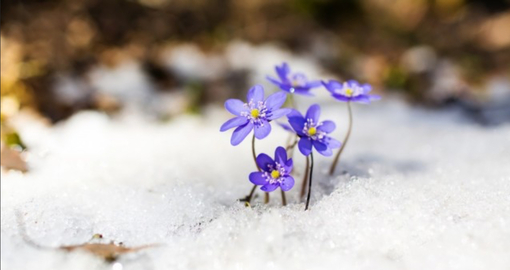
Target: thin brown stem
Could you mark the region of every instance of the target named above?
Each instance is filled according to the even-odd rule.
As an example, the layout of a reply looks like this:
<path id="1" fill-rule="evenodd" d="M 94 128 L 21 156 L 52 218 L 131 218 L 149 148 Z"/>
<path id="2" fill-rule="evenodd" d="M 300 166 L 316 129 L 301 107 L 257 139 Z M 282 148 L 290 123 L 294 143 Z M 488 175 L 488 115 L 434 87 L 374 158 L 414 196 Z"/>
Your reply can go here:
<path id="1" fill-rule="evenodd" d="M 254 185 L 251 190 L 249 194 L 250 195 L 247 195 L 244 199 L 240 199 L 240 201 L 247 202 L 247 203 L 251 203 L 252 198 L 256 189 L 257 185 Z"/>
<path id="2" fill-rule="evenodd" d="M 255 135 L 253 135 L 252 140 L 252 153 L 254 161 L 258 171 L 262 171 L 261 170 L 258 165 L 256 159 L 255 142 Z M 247 196 L 243 199 L 240 201 L 244 201 L 250 204 L 252 199 L 257 186 L 258 185 L 254 185 L 251 190 L 248 196 Z"/>
<path id="3" fill-rule="evenodd" d="M 254 144 L 255 140 L 255 136 L 254 134 L 252 141 L 252 151 L 255 163 L 259 172 L 262 171 L 260 167 L 258 165 L 256 161 L 256 157 Z M 264 201 L 265 204 L 269 203 L 269 193 L 266 192 L 265 194 Z"/>
<path id="4" fill-rule="evenodd" d="M 340 148 L 336 155 L 332 164 L 330 168 L 329 173 L 331 175 L 333 175 L 336 167 L 339 161 L 340 156 L 344 149 L 349 139 L 352 129 L 352 122 L 353 124 L 352 116 L 352 112 L 350 104 L 350 102 L 347 102 L 348 111 L 349 119 L 349 123 L 348 130 Z"/>
<path id="5" fill-rule="evenodd" d="M 306 157 L 306 162 L 305 171 L 302 183 L 300 194 L 300 198 L 303 199 L 305 195 L 307 182 L 308 182 L 309 168 L 309 157 Z"/>
<path id="6" fill-rule="evenodd" d="M 292 108 L 293 108 L 297 110 L 297 106 L 295 102 L 294 95 L 295 94 L 290 94 L 289 97 Z"/>
<path id="7" fill-rule="evenodd" d="M 253 159 L 257 168 L 257 169 L 260 173 L 261 170 L 258 165 L 257 162 L 256 158 L 255 143 L 255 135 L 253 135 L 252 140 L 252 153 Z"/>
<path id="8" fill-rule="evenodd" d="M 298 136 L 296 135 L 292 136 L 295 138 L 293 143 L 292 144 L 288 144 L 286 148 L 286 151 L 289 152 L 289 150 L 293 150 L 296 145 L 297 145 L 298 141 Z"/>
<path id="9" fill-rule="evenodd" d="M 308 192 L 306 204 L 305 209 L 305 211 L 308 210 L 309 206 L 310 199 L 311 195 L 312 181 L 313 171 L 314 163 L 313 154 L 313 150 L 310 154 L 310 171 L 308 185 Z"/>
<path id="10" fill-rule="evenodd" d="M 281 191 L 282 201 L 282 205 L 285 206 L 287 205 L 287 201 L 286 198 L 285 193 L 284 191 L 280 189 Z"/>
<path id="11" fill-rule="evenodd" d="M 292 158 L 293 156 L 294 149 L 298 142 L 298 136 L 295 134 L 294 134 L 290 136 L 288 142 L 287 140 L 286 152 L 287 150 L 287 155 Z M 297 108 L 293 94 L 290 94 L 289 97 L 290 102 L 293 109 L 297 109 Z M 294 140 L 291 144 L 290 141 L 293 137 L 294 139 Z"/>
<path id="12" fill-rule="evenodd" d="M 289 135 L 286 141 L 286 150 L 288 150 L 288 146 L 289 148 L 292 143 L 292 139 L 294 138 L 294 134 L 290 133 L 289 134 Z"/>

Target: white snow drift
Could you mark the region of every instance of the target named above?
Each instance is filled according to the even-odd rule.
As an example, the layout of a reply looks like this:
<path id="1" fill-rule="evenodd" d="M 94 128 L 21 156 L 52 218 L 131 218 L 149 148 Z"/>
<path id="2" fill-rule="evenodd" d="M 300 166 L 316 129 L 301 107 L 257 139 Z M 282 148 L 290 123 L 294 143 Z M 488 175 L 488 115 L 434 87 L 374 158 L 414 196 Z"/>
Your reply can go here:
<path id="1" fill-rule="evenodd" d="M 1 267 L 6 270 L 41 269 L 368 269 L 508 269 L 510 260 L 510 125 L 488 128 L 471 123 L 455 112 L 435 112 L 411 108 L 396 101 L 382 101 L 369 106 L 354 106 L 354 131 L 334 178 L 326 175 L 331 158 L 317 157 L 311 210 L 306 212 L 298 197 L 304 158 L 295 152 L 296 187 L 288 195 L 289 206 L 281 207 L 279 192 L 272 193 L 270 205 L 262 205 L 261 192 L 250 209 L 235 200 L 247 194 L 251 187 L 246 176 L 255 169 L 251 156 L 249 138 L 236 148 L 229 144 L 231 132 L 219 133 L 219 126 L 231 116 L 218 108 L 210 108 L 205 118 L 184 116 L 167 123 L 152 123 L 111 119 L 97 112 L 83 112 L 52 128 L 47 128 L 22 119 L 16 123 L 30 150 L 28 160 L 31 171 L 25 174 L 15 172 L 1 173 Z M 121 257 L 115 266 L 87 253 L 59 251 L 56 247 L 87 242 L 94 233 L 102 233 L 107 241 L 113 240 L 132 247 L 156 242 L 159 246 Z M 332 101 L 324 104 L 322 118 L 337 121 L 336 137 L 341 140 L 347 126 L 345 104 Z M 288 134 L 273 124 L 273 132 L 267 140 L 257 141 L 257 152 L 273 152 L 276 147 L 285 143 Z M 19 226 L 24 226 L 29 239 L 48 248 L 38 249 L 27 244 L 20 235 Z M 22 225 L 16 220 L 16 212 L 23 216 Z"/>

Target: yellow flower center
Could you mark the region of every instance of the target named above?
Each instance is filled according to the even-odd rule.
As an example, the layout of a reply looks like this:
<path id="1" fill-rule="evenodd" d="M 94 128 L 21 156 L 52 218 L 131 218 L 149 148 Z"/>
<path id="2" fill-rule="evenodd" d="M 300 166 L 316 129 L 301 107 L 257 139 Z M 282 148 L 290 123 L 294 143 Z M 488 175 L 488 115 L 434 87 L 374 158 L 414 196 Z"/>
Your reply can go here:
<path id="1" fill-rule="evenodd" d="M 252 117 L 257 118 L 258 118 L 260 113 L 258 109 L 252 109 L 251 112 Z"/>
<path id="2" fill-rule="evenodd" d="M 345 95 L 348 96 L 352 96 L 353 92 L 354 92 L 351 88 L 347 88 L 346 90 L 345 88 Z"/>
<path id="3" fill-rule="evenodd" d="M 273 170 L 271 173 L 271 177 L 275 179 L 279 178 L 280 176 L 280 174 L 278 170 Z"/>
<path id="4" fill-rule="evenodd" d="M 310 136 L 314 136 L 317 132 L 317 131 L 315 127 L 311 127 L 310 129 L 309 127 L 308 133 Z"/>

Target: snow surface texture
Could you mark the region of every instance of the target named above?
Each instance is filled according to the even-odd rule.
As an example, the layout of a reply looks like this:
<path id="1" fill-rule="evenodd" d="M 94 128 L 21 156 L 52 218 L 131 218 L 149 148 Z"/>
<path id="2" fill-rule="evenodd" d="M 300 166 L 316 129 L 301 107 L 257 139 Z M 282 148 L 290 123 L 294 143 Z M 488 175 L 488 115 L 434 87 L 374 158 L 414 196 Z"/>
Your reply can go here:
<path id="1" fill-rule="evenodd" d="M 369 106 L 354 105 L 354 130 L 334 178 L 326 175 L 331 158 L 317 157 L 311 208 L 307 213 L 298 198 L 304 158 L 295 152 L 296 186 L 288 195 L 289 206 L 281 207 L 279 192 L 272 193 L 269 206 L 263 204 L 261 191 L 250 209 L 235 200 L 247 194 L 252 186 L 246 176 L 255 169 L 251 156 L 249 138 L 236 148 L 229 144 L 231 132 L 219 133 L 219 126 L 231 116 L 218 108 L 209 108 L 205 118 L 183 116 L 167 123 L 113 119 L 96 112 L 83 112 L 50 129 L 22 118 L 17 123 L 19 131 L 31 150 L 27 158 L 32 171 L 24 175 L 16 172 L 1 173 L 1 265 L 4 269 L 283 269 L 510 269 L 510 124 L 486 129 L 471 123 L 455 112 L 435 112 L 411 108 L 399 102 L 385 100 Z M 19 225 L 25 226 L 28 237 L 38 244 L 49 247 L 86 243 L 95 232 L 103 234 L 106 242 L 112 239 L 129 247 L 157 243 L 161 245 L 121 257 L 114 265 L 87 253 L 35 248 L 27 244 L 20 235 Z M 321 119 L 334 119 L 337 123 L 336 137 L 341 139 L 347 127 L 345 103 L 325 102 Z M 257 150 L 272 153 L 274 148 L 285 143 L 288 134 L 273 124 L 273 133 L 265 140 L 257 142 Z M 23 216 L 22 225 L 16 220 L 16 211 Z M 305 100 L 298 100 L 302 108 Z"/>

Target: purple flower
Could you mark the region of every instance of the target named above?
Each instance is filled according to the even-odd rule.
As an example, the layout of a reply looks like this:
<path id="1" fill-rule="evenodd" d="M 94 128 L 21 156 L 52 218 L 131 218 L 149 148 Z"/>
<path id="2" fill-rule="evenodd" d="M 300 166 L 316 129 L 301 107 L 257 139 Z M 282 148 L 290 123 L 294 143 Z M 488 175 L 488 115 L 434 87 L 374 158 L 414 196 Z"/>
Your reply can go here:
<path id="1" fill-rule="evenodd" d="M 269 135 L 271 128 L 270 121 L 287 115 L 292 110 L 287 108 L 280 108 L 285 102 L 287 94 L 283 92 L 278 92 L 271 95 L 264 100 L 264 91 L 263 87 L 259 85 L 256 85 L 248 91 L 247 98 L 248 103 L 244 103 L 240 100 L 236 99 L 230 99 L 225 102 L 225 108 L 231 113 L 237 116 L 237 117 L 230 119 L 221 126 L 220 131 L 222 132 L 230 129 L 236 127 L 231 138 L 231 144 L 235 146 L 242 142 L 247 135 L 255 128 L 254 134 L 257 139 L 262 139 Z"/>
<path id="2" fill-rule="evenodd" d="M 290 174 L 293 167 L 293 159 L 287 159 L 287 154 L 285 149 L 280 146 L 275 151 L 275 160 L 263 153 L 258 155 L 256 159 L 257 164 L 261 170 L 260 172 L 253 172 L 249 175 L 249 179 L 253 184 L 262 186 L 261 190 L 268 192 L 273 191 L 279 187 L 284 191 L 288 191 L 293 187 L 295 182 L 293 177 Z"/>
<path id="3" fill-rule="evenodd" d="M 349 102 L 351 101 L 356 102 L 368 104 L 372 100 L 376 100 L 380 99 L 380 96 L 367 94 L 373 89 L 369 84 L 365 84 L 361 85 L 355 80 L 350 80 L 343 83 L 343 84 L 335 80 L 331 80 L 328 82 L 323 81 L 322 83 L 335 99 L 342 101 Z"/>
<path id="4" fill-rule="evenodd" d="M 332 149 L 339 148 L 342 144 L 335 139 L 332 138 L 326 135 L 330 133 L 336 128 L 335 122 L 327 120 L 319 123 L 320 109 L 320 105 L 314 104 L 308 108 L 305 118 L 296 109 L 287 115 L 290 125 L 300 138 L 298 146 L 301 153 L 306 156 L 310 155 L 313 146 L 319 153 L 325 156 L 332 156 Z"/>
<path id="5" fill-rule="evenodd" d="M 301 73 L 291 73 L 290 69 L 287 63 L 283 62 L 281 66 L 276 66 L 275 69 L 279 79 L 274 78 L 269 76 L 266 77 L 269 81 L 276 85 L 281 89 L 286 92 L 299 94 L 303 95 L 314 96 L 308 91 L 312 88 L 321 86 L 321 81 L 308 81 L 305 75 Z"/>

